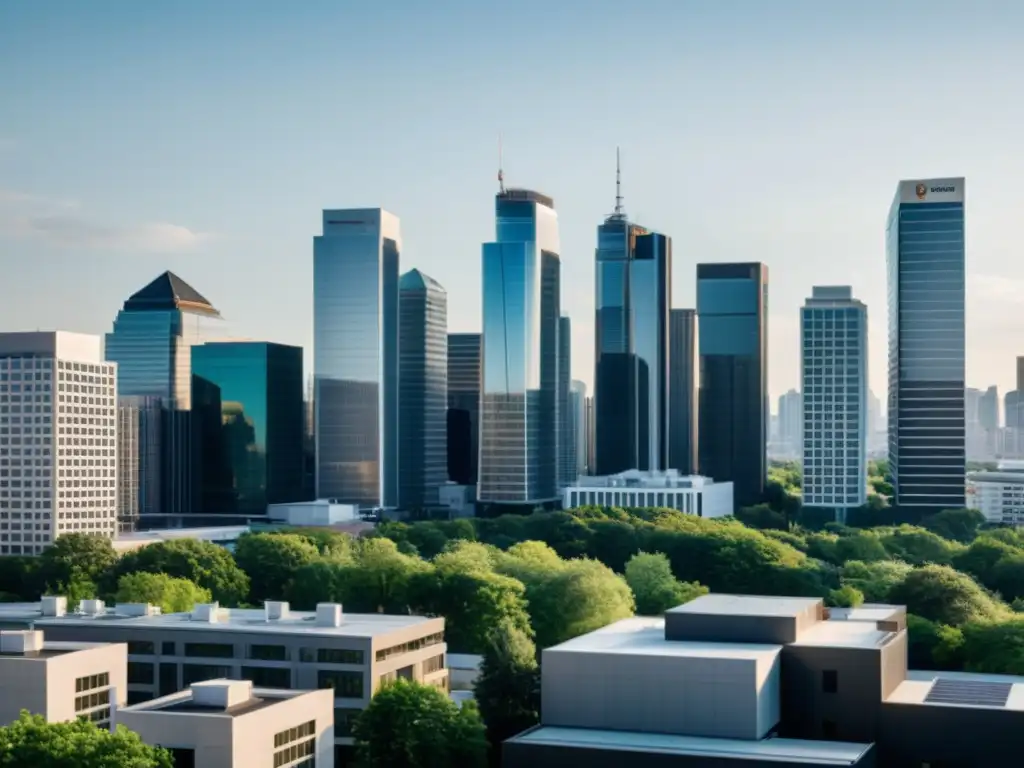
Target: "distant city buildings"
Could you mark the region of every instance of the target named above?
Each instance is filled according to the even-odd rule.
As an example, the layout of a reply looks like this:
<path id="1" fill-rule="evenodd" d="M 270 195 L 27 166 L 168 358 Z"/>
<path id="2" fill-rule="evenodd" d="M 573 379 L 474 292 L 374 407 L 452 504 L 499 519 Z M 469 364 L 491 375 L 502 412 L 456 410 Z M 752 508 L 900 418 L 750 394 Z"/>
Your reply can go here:
<path id="1" fill-rule="evenodd" d="M 467 486 L 476 484 L 479 454 L 479 426 L 482 371 L 481 362 L 482 341 L 480 333 L 449 333 L 448 338 L 447 423 L 448 480 L 457 484 Z"/>
<path id="2" fill-rule="evenodd" d="M 801 457 L 804 437 L 804 425 L 803 421 L 804 397 L 799 391 L 791 389 L 778 398 L 776 428 L 773 438 L 774 456 L 785 459 Z"/>
<path id="3" fill-rule="evenodd" d="M 589 442 L 587 404 L 589 399 L 586 394 L 587 390 L 585 383 L 578 380 L 571 380 L 568 405 L 569 421 L 569 435 L 574 445 L 573 456 L 574 462 L 572 483 L 580 475 L 588 474 Z"/>
<path id="4" fill-rule="evenodd" d="M 558 396 L 559 429 L 558 440 L 558 479 L 559 489 L 574 482 L 577 476 L 576 440 L 573 427 L 574 421 L 573 414 L 570 408 L 572 347 L 571 338 L 571 319 L 563 315 L 559 320 Z"/>
<path id="5" fill-rule="evenodd" d="M 670 314 L 669 353 L 669 454 L 668 467 L 686 475 L 696 474 L 698 466 L 698 395 L 699 365 L 697 329 L 698 323 L 696 309 L 671 309 Z"/>
<path id="6" fill-rule="evenodd" d="M 580 476 L 576 483 L 563 489 L 563 506 L 568 509 L 583 506 L 634 508 L 666 508 L 706 518 L 715 518 L 733 515 L 734 509 L 732 482 L 717 483 L 710 478 L 695 476 L 685 476 L 675 470 L 655 471 L 630 470 L 608 476 Z"/>

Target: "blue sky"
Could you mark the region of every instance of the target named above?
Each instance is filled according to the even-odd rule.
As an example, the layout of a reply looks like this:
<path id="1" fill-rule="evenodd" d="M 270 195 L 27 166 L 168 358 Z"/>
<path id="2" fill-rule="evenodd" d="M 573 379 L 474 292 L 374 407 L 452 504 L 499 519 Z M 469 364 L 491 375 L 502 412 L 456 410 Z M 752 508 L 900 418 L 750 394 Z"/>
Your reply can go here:
<path id="1" fill-rule="evenodd" d="M 1024 353 L 1024 273 L 1019 226 L 1024 174 L 1024 3 L 914 0 L 837 3 L 814 0 L 572 0 L 495 3 L 466 0 L 174 2 L 54 1 L 0 4 L 0 330 L 55 328 L 104 333 L 126 296 L 169 267 L 221 308 L 231 334 L 306 345 L 311 341 L 312 242 L 324 207 L 384 206 L 402 218 L 403 270 L 418 267 L 448 288 L 451 330 L 479 329 L 481 242 L 492 238 L 497 134 L 504 134 L 506 180 L 553 195 L 562 226 L 563 308 L 574 320 L 574 377 L 592 381 L 595 228 L 614 205 L 614 147 L 622 147 L 626 209 L 635 219 L 674 237 L 673 304 L 692 307 L 696 262 L 761 259 L 770 269 L 770 387 L 773 397 L 798 383 L 798 308 L 814 284 L 851 284 L 870 309 L 872 389 L 885 394 L 884 222 L 898 179 L 962 174 L 968 178 L 968 384 L 1012 388 L 1015 355 Z"/>

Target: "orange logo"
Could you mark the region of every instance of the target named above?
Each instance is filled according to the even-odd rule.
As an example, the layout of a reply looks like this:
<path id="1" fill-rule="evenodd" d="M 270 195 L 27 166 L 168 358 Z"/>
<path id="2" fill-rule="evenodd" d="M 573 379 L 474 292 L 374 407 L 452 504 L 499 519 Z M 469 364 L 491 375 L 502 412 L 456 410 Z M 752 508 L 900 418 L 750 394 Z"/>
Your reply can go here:
<path id="1" fill-rule="evenodd" d="M 927 192 L 927 188 L 925 184 L 918 184 L 916 187 L 916 194 L 919 199 L 923 200 L 926 196 Z"/>

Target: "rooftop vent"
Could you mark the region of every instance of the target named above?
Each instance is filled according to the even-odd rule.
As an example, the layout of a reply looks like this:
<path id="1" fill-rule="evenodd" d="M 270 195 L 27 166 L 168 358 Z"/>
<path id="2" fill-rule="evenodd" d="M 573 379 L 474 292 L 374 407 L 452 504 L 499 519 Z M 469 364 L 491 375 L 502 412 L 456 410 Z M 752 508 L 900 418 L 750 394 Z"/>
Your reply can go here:
<path id="1" fill-rule="evenodd" d="M 316 609 L 316 622 L 317 626 L 328 627 L 339 627 L 342 623 L 342 605 L 339 603 L 318 603 Z"/>
<path id="2" fill-rule="evenodd" d="M 218 623 L 219 603 L 217 602 L 206 604 L 196 604 L 194 607 L 190 617 L 192 621 L 211 623 Z"/>
<path id="3" fill-rule="evenodd" d="M 22 654 L 38 652 L 44 649 L 44 635 L 42 631 L 34 630 L 19 630 L 17 631 L 0 631 L 0 652 L 11 654 Z"/>
<path id="4" fill-rule="evenodd" d="M 265 601 L 265 616 L 267 621 L 274 621 L 288 618 L 289 614 L 289 603 L 284 601 Z"/>
<path id="5" fill-rule="evenodd" d="M 251 681 L 241 680 L 218 679 L 193 683 L 191 686 L 192 702 L 197 705 L 217 708 L 225 710 L 246 702 L 252 699 L 253 685 Z"/>
<path id="6" fill-rule="evenodd" d="M 41 600 L 41 614 L 45 617 L 61 617 L 65 615 L 67 610 L 67 598 L 62 596 L 43 596 Z"/>
<path id="7" fill-rule="evenodd" d="M 924 699 L 925 703 L 999 707 L 1004 707 L 1013 687 L 1011 683 L 956 679 L 938 677 Z"/>
<path id="8" fill-rule="evenodd" d="M 88 600 L 81 600 L 79 603 L 78 612 L 81 614 L 91 616 L 95 616 L 103 613 L 105 606 L 104 601 L 96 599 L 90 599 Z"/>
<path id="9" fill-rule="evenodd" d="M 146 603 L 118 603 L 115 607 L 115 612 L 123 616 L 134 617 L 161 615 L 161 607 Z"/>

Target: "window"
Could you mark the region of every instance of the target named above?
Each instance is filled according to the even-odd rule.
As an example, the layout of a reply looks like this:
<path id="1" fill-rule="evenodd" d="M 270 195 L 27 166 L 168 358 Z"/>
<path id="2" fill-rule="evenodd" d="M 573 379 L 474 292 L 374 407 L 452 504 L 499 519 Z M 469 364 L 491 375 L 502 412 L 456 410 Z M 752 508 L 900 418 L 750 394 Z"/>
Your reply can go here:
<path id="1" fill-rule="evenodd" d="M 288 650 L 285 646 L 271 645 L 250 645 L 248 648 L 248 654 L 247 658 L 254 660 L 279 661 L 288 661 Z"/>
<path id="2" fill-rule="evenodd" d="M 152 693 L 145 691 L 127 691 L 127 705 L 131 706 L 137 704 L 152 700 L 153 696 Z"/>
<path id="3" fill-rule="evenodd" d="M 184 643 L 184 655 L 190 657 L 230 658 L 234 658 L 234 646 L 230 644 L 208 643 Z"/>
<path id="4" fill-rule="evenodd" d="M 376 661 L 382 661 L 392 656 L 417 650 L 426 647 L 444 642 L 444 637 L 443 633 L 436 633 L 421 638 L 380 650 L 376 651 Z"/>
<path id="5" fill-rule="evenodd" d="M 75 712 L 78 713 L 101 706 L 109 705 L 110 699 L 110 691 L 108 689 L 75 697 Z"/>
<path id="6" fill-rule="evenodd" d="M 442 654 L 426 659 L 423 663 L 423 674 L 429 674 L 440 670 L 444 668 L 444 654 Z"/>
<path id="7" fill-rule="evenodd" d="M 163 641 L 162 644 L 161 651 L 162 655 L 176 655 L 176 643 L 173 641 Z"/>
<path id="8" fill-rule="evenodd" d="M 195 768 L 195 750 L 184 748 L 169 748 L 171 755 L 173 765 L 177 768 Z"/>
<path id="9" fill-rule="evenodd" d="M 315 742 L 316 728 L 315 721 L 309 721 L 301 725 L 275 734 L 274 741 L 275 750 L 274 759 L 274 768 L 280 768 L 280 766 L 289 766 L 304 758 L 313 756 L 315 752 Z M 304 761 L 301 765 L 314 765 L 314 760 Z"/>
<path id="10" fill-rule="evenodd" d="M 318 670 L 318 687 L 322 689 L 333 688 L 336 697 L 349 698 L 363 698 L 363 672 Z"/>
<path id="11" fill-rule="evenodd" d="M 103 673 L 82 677 L 76 679 L 76 693 L 90 691 L 99 688 L 109 687 L 109 673 Z"/>
<path id="12" fill-rule="evenodd" d="M 319 663 L 342 664 L 364 664 L 364 654 L 362 650 L 329 648 L 320 648 L 316 650 L 316 661 Z M 302 649 L 307 654 L 307 660 L 312 660 L 312 649 Z"/>
<path id="13" fill-rule="evenodd" d="M 838 688 L 838 674 L 836 670 L 824 670 L 822 673 L 822 688 L 824 693 L 836 693 Z"/>
<path id="14" fill-rule="evenodd" d="M 401 679 L 410 680 L 414 680 L 413 667 L 414 666 L 410 665 L 399 669 L 396 672 L 397 677 Z"/>
<path id="15" fill-rule="evenodd" d="M 127 682 L 131 684 L 139 684 L 152 685 L 154 681 L 154 665 L 150 663 L 136 662 L 129 661 L 127 665 Z"/>
<path id="16" fill-rule="evenodd" d="M 233 671 L 232 667 L 217 665 L 186 664 L 182 666 L 182 688 L 188 688 L 192 683 L 224 678 L 231 678 Z"/>
<path id="17" fill-rule="evenodd" d="M 154 643 L 150 641 L 128 641 L 127 643 L 129 655 L 153 655 L 155 651 Z"/>
<path id="18" fill-rule="evenodd" d="M 254 686 L 270 688 L 282 688 L 287 689 L 291 687 L 291 670 L 287 668 L 261 667 L 242 666 L 241 671 L 241 678 L 252 681 Z"/>
<path id="19" fill-rule="evenodd" d="M 174 663 L 161 663 L 159 670 L 159 695 L 163 696 L 171 694 L 180 690 L 178 683 L 178 665 Z"/>
<path id="20" fill-rule="evenodd" d="M 361 714 L 363 710 L 359 709 L 341 708 L 335 708 L 334 730 L 335 738 L 338 738 L 351 736 L 354 723 Z"/>

